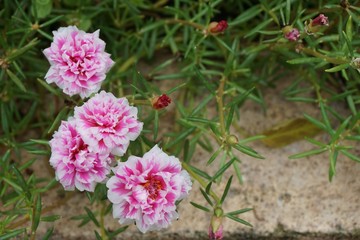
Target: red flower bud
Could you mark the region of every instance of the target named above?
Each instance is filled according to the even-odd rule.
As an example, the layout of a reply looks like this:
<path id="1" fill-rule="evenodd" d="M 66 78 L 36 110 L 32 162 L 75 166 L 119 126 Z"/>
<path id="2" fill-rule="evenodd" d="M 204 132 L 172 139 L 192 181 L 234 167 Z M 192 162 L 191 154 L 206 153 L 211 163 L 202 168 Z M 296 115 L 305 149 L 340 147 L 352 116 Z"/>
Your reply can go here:
<path id="1" fill-rule="evenodd" d="M 208 31 L 213 34 L 221 33 L 223 32 L 227 29 L 228 25 L 227 21 L 223 20 L 219 21 L 221 22 L 211 22 L 208 27 Z"/>
<path id="2" fill-rule="evenodd" d="M 160 96 L 156 96 L 152 99 L 151 103 L 152 101 L 152 107 L 155 109 L 161 109 L 167 107 L 171 102 L 171 98 L 166 95 L 167 94 L 163 94 Z"/>

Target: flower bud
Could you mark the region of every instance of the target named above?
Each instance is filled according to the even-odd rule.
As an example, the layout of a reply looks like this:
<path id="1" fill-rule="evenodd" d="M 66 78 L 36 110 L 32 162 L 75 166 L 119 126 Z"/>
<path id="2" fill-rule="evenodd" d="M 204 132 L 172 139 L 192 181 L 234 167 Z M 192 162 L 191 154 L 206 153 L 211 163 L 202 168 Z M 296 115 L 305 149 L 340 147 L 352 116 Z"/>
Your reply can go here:
<path id="1" fill-rule="evenodd" d="M 211 219 L 211 222 L 209 226 L 209 230 L 208 233 L 209 239 L 214 240 L 218 240 L 223 239 L 223 227 L 222 223 L 223 217 L 223 211 L 220 207 L 216 207 L 214 210 L 214 214 Z"/>
<path id="2" fill-rule="evenodd" d="M 323 26 L 321 25 L 329 26 L 328 17 L 327 18 L 324 14 L 320 14 L 320 15 L 316 17 L 316 18 L 311 21 L 311 26 Z"/>
<path id="3" fill-rule="evenodd" d="M 320 14 L 320 15 L 313 19 L 308 22 L 310 23 L 305 23 L 305 30 L 307 33 L 308 34 L 312 34 L 318 32 L 322 26 L 329 26 L 329 24 L 328 17 L 323 14 Z"/>
<path id="4" fill-rule="evenodd" d="M 284 37 L 290 41 L 296 41 L 300 38 L 300 34 L 298 29 L 296 28 L 291 27 L 293 26 L 287 26 L 283 28 L 282 31 L 284 35 Z"/>
<path id="5" fill-rule="evenodd" d="M 234 145 L 238 143 L 238 138 L 234 135 L 228 135 L 226 138 L 226 143 L 228 143 L 230 145 Z"/>
<path id="6" fill-rule="evenodd" d="M 163 94 L 160 96 L 156 96 L 151 100 L 152 106 L 153 108 L 159 110 L 157 109 L 161 109 L 167 107 L 171 102 L 171 98 L 166 95 L 167 94 Z"/>
<path id="7" fill-rule="evenodd" d="M 225 31 L 227 29 L 228 25 L 227 21 L 223 20 L 219 21 L 221 22 L 211 22 L 208 26 L 207 30 L 212 34 L 216 34 L 221 33 Z"/>
<path id="8" fill-rule="evenodd" d="M 212 229 L 212 225 L 210 225 L 209 228 L 208 235 L 210 240 L 219 240 L 223 239 L 223 227 L 221 224 L 219 227 L 215 232 L 213 228 Z"/>

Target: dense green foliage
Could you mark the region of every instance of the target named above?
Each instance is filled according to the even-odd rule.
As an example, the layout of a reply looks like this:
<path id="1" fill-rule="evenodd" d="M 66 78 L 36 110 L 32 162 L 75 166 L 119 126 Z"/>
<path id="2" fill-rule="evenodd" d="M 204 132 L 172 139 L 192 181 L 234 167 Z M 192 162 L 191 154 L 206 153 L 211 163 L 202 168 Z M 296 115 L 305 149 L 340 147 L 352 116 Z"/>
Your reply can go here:
<path id="1" fill-rule="evenodd" d="M 52 32 L 61 26 L 76 25 L 84 31 L 93 32 L 100 28 L 100 36 L 106 43 L 106 49 L 116 63 L 108 74 L 102 88 L 119 97 L 127 97 L 139 110 L 140 120 L 144 122 L 144 130 L 139 139 L 130 146 L 129 152 L 119 160 L 125 161 L 128 155 L 141 155 L 157 143 L 166 151 L 183 159 L 183 167 L 189 171 L 193 179 L 202 185 L 201 192 L 211 208 L 193 202 L 194 207 L 210 212 L 218 210 L 226 199 L 231 183 L 238 184 L 242 182 L 241 161 L 233 152 L 238 151 L 255 158 L 264 158 L 245 144 L 265 137 L 255 136 L 243 138 L 231 130 L 231 125 L 240 118 L 238 111 L 246 99 L 259 103 L 265 111 L 266 105 L 262 93 L 285 78 L 292 84 L 281 94 L 290 101 L 298 101 L 317 105 L 321 113 L 321 118 L 304 114 L 307 122 L 329 135 L 326 143 L 307 138 L 315 146 L 312 151 L 295 154 L 289 158 L 298 158 L 323 153 L 329 154 L 329 175 L 330 180 L 334 177 L 338 156 L 345 156 L 360 163 L 360 157 L 353 152 L 350 141 L 360 141 L 360 95 L 359 12 L 358 1 L 303 1 L 297 0 L 279 1 L 238 1 L 144 0 L 91 0 L 70 1 L 46 0 L 21 1 L 3 0 L 0 5 L 0 154 L 0 239 L 9 239 L 17 235 L 34 239 L 40 221 L 56 221 L 60 216 L 48 215 L 48 210 L 42 209 L 41 193 L 57 188 L 57 180 L 40 178 L 28 170 L 36 161 L 50 156 L 48 141 L 62 120 L 73 114 L 74 107 L 83 103 L 79 97 L 69 97 L 54 85 L 49 85 L 43 80 L 49 65 L 42 52 L 52 41 Z M 127 228 L 122 226 L 116 231 L 108 232 L 101 218 L 110 212 L 111 206 L 106 200 L 106 187 L 99 185 L 94 193 L 86 193 L 91 202 L 100 202 L 104 204 L 102 211 L 95 213 L 86 207 L 84 216 L 74 216 L 84 224 L 92 220 L 97 227 L 96 238 L 111 238 Z M 221 181 L 221 175 L 230 168 L 235 169 L 237 180 L 230 178 L 223 193 L 219 196 L 211 190 L 211 183 Z M 151 106 L 152 97 L 163 93 L 172 97 L 174 110 L 154 110 Z M 202 170 L 191 165 L 196 146 L 213 153 L 211 159 L 204 159 Z M 321 13 L 329 17 L 329 26 L 322 26 L 309 35 L 305 30 L 309 22 Z M 226 20 L 229 26 L 223 33 L 211 34 L 207 29 L 210 22 Z M 282 29 L 289 25 L 300 30 L 300 37 L 296 42 L 285 39 Z M 251 225 L 236 215 L 252 209 L 243 209 L 221 214 L 215 217 L 227 217 L 246 225 Z M 140 73 L 139 61 L 153 63 L 158 59 L 162 61 L 144 74 Z M 218 164 L 218 171 L 212 176 L 207 173 L 206 164 Z M 338 113 L 334 105 L 341 103 L 348 115 Z M 160 131 L 167 120 L 171 122 L 171 129 L 165 133 Z M 215 115 L 209 113 L 208 107 L 211 103 L 217 110 Z M 164 69 L 177 65 L 173 73 L 164 73 Z M 211 144 L 210 138 L 216 139 L 217 145 Z M 52 236 L 50 228 L 45 238 Z M 161 91 L 165 84 L 170 87 Z"/>

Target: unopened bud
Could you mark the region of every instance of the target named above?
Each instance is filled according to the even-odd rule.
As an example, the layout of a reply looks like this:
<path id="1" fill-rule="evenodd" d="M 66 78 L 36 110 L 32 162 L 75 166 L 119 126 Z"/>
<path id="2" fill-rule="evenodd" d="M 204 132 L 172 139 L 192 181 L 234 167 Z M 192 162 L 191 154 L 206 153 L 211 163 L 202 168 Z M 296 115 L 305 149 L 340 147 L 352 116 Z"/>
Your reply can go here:
<path id="1" fill-rule="evenodd" d="M 220 207 L 216 207 L 214 211 L 214 215 L 217 217 L 222 217 L 224 213 L 222 208 Z"/>
<path id="2" fill-rule="evenodd" d="M 214 240 L 218 240 L 223 239 L 223 227 L 222 223 L 223 217 L 223 211 L 220 207 L 216 207 L 214 210 L 214 214 L 211 219 L 211 222 L 209 226 L 209 232 L 208 230 L 209 239 Z"/>
<path id="3" fill-rule="evenodd" d="M 296 41 L 300 38 L 300 34 L 298 29 L 296 28 L 291 27 L 293 26 L 287 26 L 283 28 L 282 31 L 284 35 L 284 37 L 290 41 Z"/>
<path id="4" fill-rule="evenodd" d="M 234 135 L 228 135 L 226 138 L 226 143 L 228 143 L 230 145 L 234 145 L 238 143 L 238 138 Z"/>
<path id="5" fill-rule="evenodd" d="M 328 17 L 323 14 L 321 14 L 315 18 L 311 20 L 310 21 L 309 23 L 305 23 L 305 31 L 308 33 L 306 34 L 311 34 L 315 33 L 319 31 L 321 27 L 325 26 L 329 26 L 329 24 Z"/>
<path id="6" fill-rule="evenodd" d="M 227 21 L 223 20 L 219 21 L 221 22 L 211 22 L 208 26 L 207 30 L 212 34 L 218 34 L 223 32 L 227 29 L 228 25 Z"/>
<path id="7" fill-rule="evenodd" d="M 151 100 L 152 106 L 155 109 L 161 109 L 167 107 L 171 102 L 171 98 L 166 95 L 167 94 L 163 94 L 160 96 L 156 96 Z"/>
<path id="8" fill-rule="evenodd" d="M 324 14 L 320 14 L 320 15 L 316 17 L 316 18 L 312 20 L 311 25 L 314 26 L 325 26 L 323 25 L 327 26 L 329 25 L 328 16 L 327 18 Z"/>
<path id="9" fill-rule="evenodd" d="M 210 224 L 208 234 L 210 240 L 219 240 L 223 239 L 223 227 L 221 224 L 219 227 L 215 232 Z"/>
<path id="10" fill-rule="evenodd" d="M 40 25 L 36 23 L 31 25 L 31 29 L 35 31 L 40 29 Z"/>

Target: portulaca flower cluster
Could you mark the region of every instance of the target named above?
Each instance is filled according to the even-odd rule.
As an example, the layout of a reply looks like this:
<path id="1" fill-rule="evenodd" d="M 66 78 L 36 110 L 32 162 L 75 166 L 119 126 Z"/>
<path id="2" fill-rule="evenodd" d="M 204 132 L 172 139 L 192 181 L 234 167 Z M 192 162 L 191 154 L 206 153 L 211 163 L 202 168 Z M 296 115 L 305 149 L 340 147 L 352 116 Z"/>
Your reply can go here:
<path id="1" fill-rule="evenodd" d="M 126 98 L 117 98 L 111 93 L 101 91 L 89 99 L 82 106 L 74 108 L 74 116 L 65 121 L 63 121 L 50 142 L 51 152 L 50 163 L 55 170 L 56 179 L 63 185 L 65 190 L 94 191 L 96 184 L 105 182 L 108 189 L 108 198 L 113 204 L 113 217 L 119 219 L 120 225 L 135 222 L 141 232 L 152 230 L 157 230 L 168 227 L 172 220 L 178 218 L 176 203 L 187 196 L 192 186 L 190 177 L 186 171 L 181 169 L 181 163 L 176 157 L 167 155 L 156 145 L 142 157 L 130 156 L 126 162 L 119 162 L 115 168 L 115 156 L 123 156 L 126 152 L 130 142 L 136 140 L 143 128 L 143 123 L 138 120 L 137 113 L 137 108 L 130 106 Z M 114 63 L 110 58 L 110 55 L 104 52 L 105 44 L 99 37 L 99 31 L 89 34 L 71 26 L 54 31 L 54 42 L 44 52 L 51 65 L 49 70 L 45 77 L 48 83 L 55 82 L 67 94 L 71 96 L 77 94 L 84 98 L 99 91 L 102 82 L 105 78 L 108 71 Z M 171 101 L 167 96 L 163 96 L 161 108 L 168 105 Z M 108 179 L 112 169 L 115 175 Z"/>
<path id="2" fill-rule="evenodd" d="M 50 164 L 54 167 L 55 171 L 56 177 L 66 190 L 74 190 L 75 186 L 78 190 L 94 191 L 96 183 L 103 182 L 106 180 L 106 175 L 110 173 L 110 168 L 112 161 L 114 155 L 121 156 L 125 153 L 130 141 L 135 140 L 140 134 L 144 123 L 137 121 L 137 108 L 130 106 L 126 98 L 116 98 L 112 93 L 108 93 L 101 91 L 82 105 L 81 107 L 76 107 L 74 117 L 69 118 L 68 121 L 63 121 L 58 131 L 54 134 L 53 138 L 50 142 L 51 151 Z"/>

